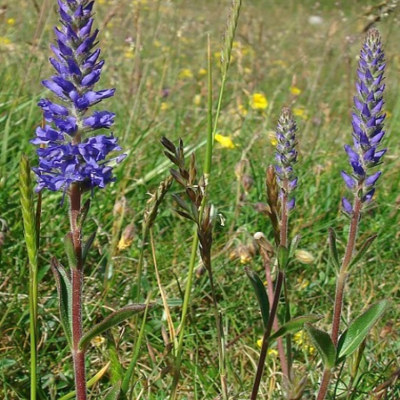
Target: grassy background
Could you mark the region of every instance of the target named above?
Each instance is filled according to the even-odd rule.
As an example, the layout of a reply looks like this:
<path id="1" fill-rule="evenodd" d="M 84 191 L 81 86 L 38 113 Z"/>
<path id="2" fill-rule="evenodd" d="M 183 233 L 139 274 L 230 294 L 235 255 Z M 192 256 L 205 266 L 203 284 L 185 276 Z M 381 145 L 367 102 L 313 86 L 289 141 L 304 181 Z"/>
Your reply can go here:
<path id="1" fill-rule="evenodd" d="M 392 374 L 399 355 L 399 212 L 399 97 L 399 11 L 384 16 L 376 1 L 302 1 L 244 0 L 218 132 L 232 138 L 236 148 L 215 147 L 210 199 L 227 221 L 215 227 L 214 268 L 228 342 L 229 382 L 232 395 L 239 399 L 248 397 L 259 350 L 256 343 L 261 336 L 261 322 L 256 302 L 242 268 L 244 263 L 261 273 L 263 267 L 259 256 L 251 254 L 252 234 L 262 230 L 272 241 L 270 224 L 254 205 L 265 200 L 264 175 L 266 166 L 273 161 L 274 148 L 270 138 L 282 105 L 294 107 L 299 127 L 299 148 L 297 208 L 291 217 L 291 232 L 302 236 L 300 248 L 309 251 L 315 258 L 308 266 L 295 261 L 290 265 L 289 280 L 293 315 L 315 312 L 324 316 L 320 326 L 329 329 L 336 274 L 327 259 L 327 228 L 335 227 L 343 253 L 348 223 L 340 212 L 340 198 L 345 192 L 339 170 L 349 169 L 342 145 L 351 142 L 350 114 L 358 53 L 364 36 L 363 29 L 376 17 L 383 16 L 377 25 L 383 37 L 387 62 L 386 95 L 388 153 L 376 198 L 378 206 L 369 212 L 361 222 L 360 241 L 376 231 L 379 235 L 365 262 L 361 263 L 350 277 L 344 313 L 347 322 L 356 316 L 367 304 L 382 298 L 393 298 L 393 306 L 373 330 L 367 343 L 368 354 L 362 361 L 362 378 L 354 398 L 373 398 L 370 391 Z M 159 141 L 163 135 L 174 141 L 181 137 L 189 148 L 196 148 L 199 169 L 205 152 L 206 122 L 206 35 L 211 34 L 215 90 L 218 86 L 220 41 L 230 2 L 96 0 L 96 25 L 101 29 L 100 44 L 106 63 L 99 88 L 117 87 L 116 96 L 101 105 L 117 114 L 114 131 L 128 157 L 117 170 L 118 182 L 95 194 L 86 233 L 98 232 L 86 271 L 85 292 L 85 326 L 90 326 L 115 309 L 132 301 L 136 290 L 135 278 L 143 210 L 149 194 L 169 172 Z M 57 23 L 55 0 L 3 1 L 0 10 L 0 227 L 2 231 L 0 253 L 0 395 L 3 399 L 28 399 L 29 323 L 27 291 L 27 269 L 17 185 L 19 155 L 27 153 L 35 165 L 35 150 L 29 143 L 42 116 L 36 104 L 41 96 L 47 96 L 39 82 L 53 73 L 48 62 L 49 44 L 53 39 L 52 26 Z M 73 389 L 72 363 L 59 325 L 55 283 L 48 266 L 51 255 L 62 257 L 62 239 L 68 228 L 67 207 L 60 205 L 61 194 L 44 192 L 40 265 L 40 371 L 47 398 L 56 399 Z M 200 270 L 194 284 L 180 389 L 182 399 L 214 399 L 218 394 L 216 344 L 208 278 Z M 170 194 L 160 209 L 155 230 L 156 254 L 161 280 L 169 299 L 178 299 L 185 284 L 193 227 L 174 213 Z M 133 398 L 164 399 L 168 396 L 173 360 L 160 332 L 167 327 L 162 308 L 151 312 L 146 325 L 146 346 L 142 347 Z M 91 376 L 107 362 L 109 343 L 116 343 L 123 365 L 129 364 L 135 327 L 131 322 L 116 330 L 89 350 Z M 319 376 L 318 356 L 298 341 L 295 345 L 297 378 L 310 373 L 305 398 L 310 398 Z M 279 364 L 272 354 L 268 364 L 269 377 L 261 388 L 265 398 L 280 398 Z M 241 158 L 249 160 L 247 173 L 254 179 L 254 186 L 237 202 L 238 184 L 234 167 Z M 150 248 L 146 252 L 143 287 L 152 299 L 160 298 Z M 122 251 L 117 248 L 122 232 L 130 223 L 136 227 L 131 245 Z M 253 110 L 250 101 L 254 93 L 263 93 L 269 101 L 265 111 Z M 92 391 L 92 398 L 100 398 L 110 381 L 108 374 Z M 180 307 L 173 308 L 173 320 L 178 326 Z M 310 16 L 321 16 L 321 24 L 310 24 Z M 400 398 L 399 388 L 394 388 L 388 399 Z M 111 281 L 105 286 L 105 271 L 112 273 Z M 290 87 L 301 89 L 298 95 L 291 93 Z"/>

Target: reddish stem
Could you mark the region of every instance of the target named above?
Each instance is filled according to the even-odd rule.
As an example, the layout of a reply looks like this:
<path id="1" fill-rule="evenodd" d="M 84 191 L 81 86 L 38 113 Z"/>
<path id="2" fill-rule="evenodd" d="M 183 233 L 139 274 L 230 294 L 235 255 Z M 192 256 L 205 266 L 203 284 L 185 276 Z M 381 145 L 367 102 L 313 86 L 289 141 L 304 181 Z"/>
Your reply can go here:
<path id="1" fill-rule="evenodd" d="M 81 229 L 78 225 L 78 220 L 81 208 L 81 189 L 79 184 L 72 184 L 70 191 L 70 219 L 71 231 L 76 261 L 76 266 L 72 268 L 71 274 L 72 292 L 72 336 L 73 346 L 72 353 L 73 357 L 76 393 L 76 400 L 86 400 L 86 385 L 85 362 L 85 356 L 84 351 L 79 349 L 79 343 L 82 336 L 82 301 L 83 271 L 82 247 L 81 238 Z"/>

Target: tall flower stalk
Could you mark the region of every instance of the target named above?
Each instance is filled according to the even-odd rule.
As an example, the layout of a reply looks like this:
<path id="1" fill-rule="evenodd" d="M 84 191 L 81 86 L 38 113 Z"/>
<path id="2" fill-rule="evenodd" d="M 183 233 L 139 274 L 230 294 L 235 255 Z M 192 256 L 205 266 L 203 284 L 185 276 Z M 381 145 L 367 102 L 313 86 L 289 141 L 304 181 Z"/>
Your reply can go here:
<path id="1" fill-rule="evenodd" d="M 276 184 L 279 194 L 275 196 L 269 196 L 269 200 L 274 197 L 276 203 L 270 208 L 274 210 L 274 215 L 271 214 L 275 230 L 279 231 L 279 235 L 276 235 L 278 248 L 278 252 L 287 252 L 288 244 L 288 224 L 290 211 L 294 209 L 295 205 L 295 198 L 292 193 L 297 186 L 297 178 L 294 173 L 293 167 L 297 160 L 297 154 L 296 147 L 297 143 L 296 136 L 297 127 L 293 115 L 288 107 L 283 108 L 277 124 L 276 133 L 277 144 L 275 157 L 276 161 L 274 168 L 273 176 L 276 177 Z M 274 293 L 270 292 L 270 298 L 273 298 L 267 326 L 265 327 L 257 370 L 255 380 L 250 398 L 250 400 L 256 400 L 265 363 L 271 333 L 273 327 L 277 330 L 278 326 L 277 319 L 277 309 L 282 289 L 284 290 L 286 303 L 288 302 L 285 274 L 285 265 L 281 265 L 278 261 L 278 274 Z M 286 377 L 290 379 L 291 346 L 290 335 L 287 335 L 287 356 L 285 357 L 283 346 L 279 340 L 279 352 L 282 365 L 282 369 Z M 288 314 L 288 304 L 286 304 L 287 311 L 285 316 L 286 322 L 290 320 L 290 314 Z M 267 276 L 270 276 L 270 266 L 268 261 L 266 267 Z M 269 174 L 271 174 L 271 168 L 269 168 Z M 273 188 L 269 187 L 269 191 Z"/>
<path id="2" fill-rule="evenodd" d="M 111 161 L 121 162 L 125 155 L 112 159 L 108 158 L 109 153 L 120 149 L 113 135 L 93 135 L 93 132 L 103 129 L 109 129 L 113 123 L 115 114 L 105 110 L 88 113 L 90 107 L 114 95 L 115 88 L 97 91 L 93 88 L 100 78 L 104 61 L 99 61 L 100 49 L 94 49 L 99 31 L 92 29 L 93 22 L 92 13 L 94 2 L 87 0 L 58 0 L 58 10 L 62 27 L 55 27 L 56 44 L 51 46 L 54 54 L 49 60 L 55 70 L 55 75 L 41 84 L 55 94 L 57 103 L 45 97 L 37 104 L 42 108 L 46 122 L 45 127 L 38 127 L 32 143 L 41 147 L 37 149 L 40 164 L 33 169 L 37 176 L 37 191 L 47 188 L 52 191 L 62 191 L 69 199 L 70 232 L 65 236 L 65 245 L 70 266 L 71 302 L 64 311 L 69 316 L 64 323 L 66 332 L 72 332 L 69 340 L 72 351 L 74 367 L 77 400 L 86 400 L 85 355 L 84 349 L 79 345 L 82 334 L 82 300 L 83 270 L 85 254 L 90 246 L 82 246 L 82 227 L 88 208 L 81 205 L 82 195 L 88 191 L 93 191 L 95 187 L 103 188 L 113 180 Z M 69 282 L 69 277 L 58 262 L 53 262 L 53 269 L 59 284 L 62 275 Z"/>
<path id="3" fill-rule="evenodd" d="M 374 195 L 376 183 L 382 173 L 375 168 L 381 164 L 382 157 L 387 149 L 381 149 L 381 141 L 385 134 L 383 125 L 385 116 L 382 110 L 384 105 L 383 94 L 385 86 L 383 82 L 385 66 L 384 54 L 380 34 L 375 28 L 368 32 L 360 54 L 358 69 L 358 79 L 356 85 L 357 94 L 354 98 L 354 110 L 352 115 L 353 137 L 353 146 L 346 145 L 345 150 L 348 156 L 351 167 L 351 175 L 342 170 L 342 176 L 347 187 L 351 192 L 353 198 L 351 202 L 347 197 L 343 197 L 342 202 L 343 211 L 350 219 L 350 227 L 347 245 L 337 281 L 331 340 L 336 348 L 338 344 L 344 291 L 355 248 L 358 228 L 362 213 L 372 204 Z M 331 376 L 330 368 L 325 368 L 317 400 L 323 400 L 327 392 Z"/>

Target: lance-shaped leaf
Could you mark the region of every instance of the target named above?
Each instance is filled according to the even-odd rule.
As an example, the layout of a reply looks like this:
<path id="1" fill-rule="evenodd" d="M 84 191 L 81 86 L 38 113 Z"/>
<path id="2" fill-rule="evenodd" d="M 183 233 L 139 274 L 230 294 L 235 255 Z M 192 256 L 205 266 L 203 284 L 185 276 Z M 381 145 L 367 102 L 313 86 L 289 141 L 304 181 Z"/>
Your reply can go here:
<path id="1" fill-rule="evenodd" d="M 85 244 L 82 252 L 83 264 L 85 264 L 86 259 L 90 249 L 93 243 L 96 236 L 96 232 L 93 232 L 86 242 Z"/>
<path id="2" fill-rule="evenodd" d="M 345 358 L 354 352 L 364 340 L 372 327 L 384 313 L 389 303 L 387 300 L 383 300 L 383 301 L 376 303 L 371 306 L 362 314 L 352 322 L 346 331 L 341 336 L 338 343 L 338 363 L 342 362 Z"/>
<path id="3" fill-rule="evenodd" d="M 105 397 L 104 400 L 118 400 L 120 396 L 121 390 L 121 381 L 119 381 L 110 391 Z"/>
<path id="4" fill-rule="evenodd" d="M 367 252 L 371 245 L 377 237 L 378 235 L 375 234 L 367 239 L 366 240 L 363 244 L 358 252 L 354 257 L 350 263 L 349 268 L 350 268 L 358 263 Z"/>
<path id="5" fill-rule="evenodd" d="M 340 261 L 337 249 L 336 242 L 337 242 L 336 235 L 334 229 L 330 228 L 328 232 L 329 245 L 330 253 L 330 258 L 333 265 L 337 270 L 340 270 Z"/>
<path id="6" fill-rule="evenodd" d="M 126 306 L 121 309 L 114 312 L 105 318 L 99 323 L 94 326 L 87 332 L 83 335 L 79 343 L 79 348 L 84 349 L 91 340 L 95 337 L 101 334 L 112 327 L 117 325 L 127 319 L 140 312 L 145 311 L 146 307 L 151 308 L 155 306 L 155 304 L 133 304 Z"/>
<path id="7" fill-rule="evenodd" d="M 268 325 L 270 310 L 270 306 L 267 294 L 263 283 L 259 277 L 254 271 L 247 267 L 245 269 L 246 274 L 249 278 L 257 297 L 263 321 L 264 328 L 266 329 Z"/>
<path id="8" fill-rule="evenodd" d="M 301 239 L 301 236 L 299 235 L 295 235 L 292 240 L 290 244 L 289 251 L 289 255 L 290 257 L 294 256 L 295 253 L 297 249 Z"/>
<path id="9" fill-rule="evenodd" d="M 279 244 L 278 249 L 277 255 L 278 259 L 278 265 L 280 269 L 281 270 L 285 270 L 286 266 L 288 265 L 289 259 L 289 252 L 287 248 Z"/>
<path id="10" fill-rule="evenodd" d="M 323 331 L 316 328 L 309 324 L 305 324 L 305 327 L 309 335 L 311 340 L 317 349 L 321 356 L 325 368 L 330 369 L 334 367 L 336 360 L 336 349 L 329 334 Z"/>
<path id="11" fill-rule="evenodd" d="M 107 371 L 109 367 L 110 363 L 108 362 L 101 370 L 88 381 L 87 382 L 86 386 L 88 387 L 86 388 L 90 388 L 94 385 L 104 376 Z M 77 392 L 73 391 L 62 397 L 58 400 L 68 400 L 76 398 L 76 393 Z"/>
<path id="12" fill-rule="evenodd" d="M 59 298 L 60 319 L 69 345 L 72 349 L 72 288 L 70 278 L 62 265 L 58 261 L 55 257 L 51 261 L 51 267 L 56 280 L 56 284 Z"/>
<path id="13" fill-rule="evenodd" d="M 64 238 L 64 246 L 68 261 L 69 265 L 71 269 L 76 269 L 78 263 L 76 255 L 73 241 L 73 237 L 71 232 L 69 232 Z"/>
<path id="14" fill-rule="evenodd" d="M 323 317 L 319 315 L 306 315 L 298 317 L 292 319 L 283 325 L 275 332 L 270 336 L 269 341 L 271 342 L 276 339 L 280 337 L 290 333 L 290 334 L 294 333 L 303 329 L 305 323 L 312 323 L 319 320 Z"/>

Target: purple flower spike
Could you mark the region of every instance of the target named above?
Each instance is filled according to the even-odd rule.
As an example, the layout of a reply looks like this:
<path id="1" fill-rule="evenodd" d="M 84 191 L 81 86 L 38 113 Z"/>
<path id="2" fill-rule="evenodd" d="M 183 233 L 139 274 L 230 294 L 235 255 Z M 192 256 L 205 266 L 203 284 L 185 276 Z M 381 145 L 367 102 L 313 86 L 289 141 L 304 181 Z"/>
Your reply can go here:
<path id="1" fill-rule="evenodd" d="M 37 128 L 35 137 L 30 143 L 43 146 L 36 151 L 39 157 L 39 166 L 33 169 L 38 178 L 36 190 L 40 191 L 44 188 L 54 191 L 62 190 L 66 192 L 71 184 L 80 182 L 81 189 L 103 188 L 110 182 L 114 181 L 111 162 L 117 163 L 123 160 L 123 156 L 115 157 L 111 159 L 107 156 L 112 152 L 121 150 L 112 134 L 108 137 L 103 135 L 93 136 L 93 130 L 108 129 L 113 125 L 115 114 L 108 111 L 98 111 L 88 114 L 88 108 L 114 95 L 115 89 L 95 90 L 94 86 L 99 81 L 104 61 L 97 61 L 101 51 L 95 48 L 99 30 L 92 31 L 93 20 L 92 15 L 93 2 L 86 0 L 58 0 L 59 14 L 63 27 L 54 29 L 56 45 L 50 46 L 56 57 L 49 59 L 57 74 L 42 82 L 43 86 L 53 92 L 62 104 L 58 104 L 48 99 L 41 99 L 38 104 L 42 108 L 47 126 Z"/>
<path id="2" fill-rule="evenodd" d="M 348 156 L 352 172 L 351 176 L 342 170 L 342 176 L 346 185 L 364 205 L 371 203 L 375 190 L 375 184 L 382 173 L 370 170 L 379 165 L 386 149 L 379 149 L 381 141 L 385 134 L 383 125 L 385 117 L 383 110 L 384 101 L 383 94 L 385 85 L 383 85 L 385 64 L 380 34 L 376 29 L 372 29 L 367 34 L 360 56 L 358 71 L 358 80 L 356 84 L 357 94 L 354 99 L 354 108 L 352 117 L 353 135 L 353 147 L 346 145 L 345 150 Z M 352 214 L 353 208 L 347 199 L 343 198 L 342 203 L 343 211 L 348 215 Z"/>
<path id="3" fill-rule="evenodd" d="M 292 191 L 297 187 L 297 177 L 294 175 L 293 166 L 297 161 L 297 153 L 296 148 L 297 142 L 295 134 L 297 130 L 296 123 L 290 109 L 285 107 L 283 108 L 277 124 L 276 135 L 277 142 L 275 159 L 276 159 L 275 171 L 277 178 L 277 183 L 281 190 L 280 202 L 284 198 L 283 193 L 285 193 L 287 201 L 286 206 L 288 211 L 292 210 L 295 206 L 295 198 L 290 196 Z"/>

